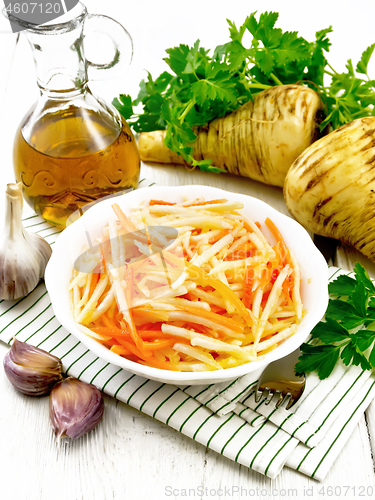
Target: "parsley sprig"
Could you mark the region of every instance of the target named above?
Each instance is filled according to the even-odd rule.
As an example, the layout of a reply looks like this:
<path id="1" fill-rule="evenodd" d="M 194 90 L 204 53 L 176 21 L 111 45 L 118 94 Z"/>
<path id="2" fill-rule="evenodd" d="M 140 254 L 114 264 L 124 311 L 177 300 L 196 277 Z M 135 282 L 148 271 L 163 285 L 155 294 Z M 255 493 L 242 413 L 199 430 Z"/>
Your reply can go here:
<path id="1" fill-rule="evenodd" d="M 374 51 L 375 43 L 365 50 L 355 68 L 351 60 L 347 62 L 345 71 L 339 74 L 325 59 L 331 44 L 328 36 L 332 26 L 317 32 L 313 42 L 309 42 L 295 32 L 283 31 L 275 25 L 278 19 L 278 12 L 263 12 L 257 17 L 254 11 L 238 28 L 233 21 L 227 20 L 229 27 L 229 40 L 212 51 L 204 49 L 198 39 L 193 46 L 182 45 L 166 50 L 167 56 L 164 60 L 169 67 L 169 71 L 165 71 L 155 79 L 148 73 L 147 79 L 141 80 L 139 94 L 135 99 L 123 93 L 112 102 L 137 133 L 167 129 L 165 144 L 183 157 L 185 161 L 204 170 L 219 172 L 220 170 L 211 165 L 211 160 L 194 161 L 192 144 L 196 138 L 196 127 L 229 113 L 254 97 L 256 93 L 275 85 L 301 83 L 318 90 L 324 104 L 326 117 L 320 126 L 322 131 L 327 125 L 334 129 L 356 118 L 375 115 L 375 81 L 368 76 L 368 63 Z M 247 31 L 253 36 L 249 47 L 244 42 L 244 36 Z"/>
<path id="2" fill-rule="evenodd" d="M 359 365 L 365 370 L 372 370 L 375 366 L 375 330 L 370 328 L 375 326 L 375 287 L 365 269 L 358 263 L 354 267 L 355 279 L 345 275 L 341 275 L 329 285 L 330 298 L 324 321 L 319 322 L 311 332 L 312 343 L 304 343 L 301 347 L 302 354 L 295 368 L 296 372 L 300 374 L 304 372 L 317 371 L 320 379 L 328 378 L 340 357 L 345 365 Z"/>

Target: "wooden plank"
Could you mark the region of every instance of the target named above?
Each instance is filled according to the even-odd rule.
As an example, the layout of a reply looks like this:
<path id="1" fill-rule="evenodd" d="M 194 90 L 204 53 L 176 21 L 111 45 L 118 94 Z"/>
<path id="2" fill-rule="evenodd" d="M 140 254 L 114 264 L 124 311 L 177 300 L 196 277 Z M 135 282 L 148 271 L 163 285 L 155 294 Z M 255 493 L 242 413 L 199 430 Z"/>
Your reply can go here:
<path id="1" fill-rule="evenodd" d="M 5 188 L 7 183 L 15 182 L 15 178 L 13 170 L 13 144 L 17 129 L 28 110 L 36 99 L 38 94 L 37 89 L 33 59 L 29 45 L 25 37 L 22 34 L 16 38 L 12 35 L 0 35 L 0 42 L 4 36 L 4 43 L 9 45 L 11 49 L 14 42 L 13 50 L 8 50 L 7 45 L 5 50 L 0 51 L 5 62 L 4 53 L 8 53 L 6 61 L 8 70 L 7 73 L 0 73 L 0 128 L 1 148 L 0 177 L 0 207 L 4 207 Z M 0 228 L 4 222 L 0 219 Z M 12 52 L 12 59 L 8 57 Z"/>
<path id="2" fill-rule="evenodd" d="M 19 40 L 19 34 L 15 34 L 0 30 L 0 45 L 2 48 L 0 52 L 0 66 L 1 70 L 0 85 L 0 117 L 3 104 L 5 99 L 7 87 L 9 80 L 14 60 L 14 56 L 18 40 Z"/>
<path id="3" fill-rule="evenodd" d="M 371 448 L 372 454 L 373 470 L 375 473 L 375 401 L 372 401 L 372 402 L 367 409 L 365 413 L 365 419 L 367 427 L 367 431 Z"/>
<path id="4" fill-rule="evenodd" d="M 354 248 L 344 244 L 340 244 L 337 250 L 336 254 L 335 265 L 344 269 L 352 270 L 356 262 L 359 262 L 366 269 L 370 276 L 375 279 L 375 263 L 371 261 Z"/>

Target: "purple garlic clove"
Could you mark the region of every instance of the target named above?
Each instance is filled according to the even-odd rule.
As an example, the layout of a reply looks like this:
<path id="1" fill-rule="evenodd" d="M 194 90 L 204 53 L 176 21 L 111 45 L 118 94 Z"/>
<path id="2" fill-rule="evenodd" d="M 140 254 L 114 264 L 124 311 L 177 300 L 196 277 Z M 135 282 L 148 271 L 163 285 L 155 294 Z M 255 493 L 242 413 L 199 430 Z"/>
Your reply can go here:
<path id="1" fill-rule="evenodd" d="M 5 355 L 3 363 L 5 372 L 8 378 L 15 388 L 27 395 L 41 396 L 49 393 L 54 385 L 62 379 L 62 364 L 60 359 L 43 350 L 21 341 L 14 338 L 10 351 Z"/>
<path id="2" fill-rule="evenodd" d="M 50 396 L 50 418 L 54 432 L 58 441 L 63 437 L 68 437 L 74 439 L 78 438 L 90 431 L 98 424 L 102 417 L 104 409 L 104 402 L 102 394 L 94 385 L 83 382 L 73 377 L 68 377 L 57 384 L 53 389 Z"/>

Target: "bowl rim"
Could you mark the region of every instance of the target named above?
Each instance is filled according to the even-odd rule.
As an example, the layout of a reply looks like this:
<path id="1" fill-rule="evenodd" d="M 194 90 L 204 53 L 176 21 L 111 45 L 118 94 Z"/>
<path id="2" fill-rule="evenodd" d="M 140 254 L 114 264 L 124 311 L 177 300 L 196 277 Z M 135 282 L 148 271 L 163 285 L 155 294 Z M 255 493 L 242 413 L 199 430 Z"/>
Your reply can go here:
<path id="1" fill-rule="evenodd" d="M 70 238 L 79 231 L 81 227 L 95 219 L 95 215 L 102 212 L 106 205 L 110 207 L 114 201 L 111 197 L 100 201 L 88 209 L 83 215 L 64 230 L 56 240 L 52 254 L 45 271 L 45 284 L 50 297 L 54 313 L 59 322 L 99 358 L 134 374 L 147 378 L 168 383 L 185 384 L 209 383 L 214 379 L 214 383 L 232 380 L 264 368 L 271 362 L 286 356 L 298 348 L 307 338 L 312 329 L 323 317 L 328 303 L 328 266 L 323 256 L 313 242 L 309 234 L 298 222 L 277 210 L 267 203 L 252 196 L 240 193 L 235 193 L 211 186 L 193 185 L 167 186 L 155 185 L 131 191 L 115 198 L 115 202 L 119 204 L 125 211 L 134 205 L 133 199 L 140 197 L 145 200 L 152 199 L 151 193 L 159 191 L 157 199 L 160 199 L 160 191 L 163 190 L 162 199 L 171 194 L 171 199 L 186 196 L 188 191 L 194 191 L 194 197 L 203 196 L 207 199 L 211 197 L 210 191 L 218 197 L 231 197 L 235 196 L 238 201 L 244 201 L 244 210 L 246 214 L 246 201 L 257 205 L 269 212 L 267 216 L 271 218 L 283 220 L 298 232 L 298 238 L 304 240 L 309 247 L 309 251 L 314 255 L 316 273 L 324 274 L 324 278 L 316 305 L 313 311 L 308 311 L 305 317 L 309 319 L 308 323 L 296 328 L 297 332 L 285 340 L 282 344 L 265 355 L 263 360 L 245 363 L 239 366 L 220 370 L 197 372 L 184 372 L 151 367 L 134 362 L 114 353 L 94 339 L 85 334 L 78 324 L 62 310 L 59 301 L 61 294 L 61 289 L 54 279 L 55 267 L 59 265 L 59 258 L 65 250 Z M 281 354 L 279 349 L 282 345 L 285 352 Z"/>

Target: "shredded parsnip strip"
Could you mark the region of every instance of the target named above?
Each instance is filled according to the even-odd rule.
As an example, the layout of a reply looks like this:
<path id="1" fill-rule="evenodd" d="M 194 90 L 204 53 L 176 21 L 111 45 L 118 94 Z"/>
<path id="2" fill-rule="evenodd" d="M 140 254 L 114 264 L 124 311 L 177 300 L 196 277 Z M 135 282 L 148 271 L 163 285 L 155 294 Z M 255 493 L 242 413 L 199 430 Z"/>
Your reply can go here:
<path id="1" fill-rule="evenodd" d="M 250 219 L 244 215 L 243 218 L 251 228 L 252 230 L 258 237 L 263 243 L 266 247 L 270 247 L 268 248 L 273 251 L 271 246 L 267 240 L 267 239 L 265 236 L 255 223 Z"/>
<path id="2" fill-rule="evenodd" d="M 210 259 L 218 253 L 221 249 L 227 245 L 231 244 L 233 241 L 233 236 L 230 234 L 228 234 L 215 243 L 211 247 L 206 250 L 200 255 L 195 258 L 193 258 L 191 262 L 195 265 L 199 267 L 206 263 Z"/>
<path id="3" fill-rule="evenodd" d="M 193 226 L 193 228 L 231 228 L 231 224 L 213 217 L 205 217 L 196 217 L 192 218 L 176 219 L 161 223 L 162 226 L 166 226 L 178 228 L 179 227 L 189 226 Z"/>
<path id="4" fill-rule="evenodd" d="M 274 251 L 268 242 L 263 239 L 265 238 L 259 238 L 259 236 L 258 235 L 254 233 L 250 233 L 248 237 L 251 242 L 255 245 L 260 253 L 264 256 L 264 260 L 273 260 L 275 257 L 275 253 Z"/>
<path id="5" fill-rule="evenodd" d="M 253 346 L 244 347 L 244 349 L 249 349 L 250 351 L 254 350 L 256 352 L 260 352 L 269 348 L 275 345 L 296 333 L 297 329 L 297 325 L 293 325 L 283 330 L 269 339 L 258 343 L 257 345 Z"/>
<path id="6" fill-rule="evenodd" d="M 263 292 L 260 286 L 256 290 L 253 302 L 253 308 L 252 310 L 255 317 L 258 318 L 260 317 L 260 308 L 263 296 Z"/>
<path id="7" fill-rule="evenodd" d="M 267 323 L 264 332 L 262 336 L 263 337 L 273 334 L 278 333 L 287 328 L 288 328 L 294 324 L 294 322 L 292 321 L 278 321 L 278 322 L 274 324 L 270 323 Z"/>
<path id="8" fill-rule="evenodd" d="M 169 286 L 161 287 L 151 294 L 149 298 L 134 298 L 132 305 L 133 307 L 137 307 L 145 304 L 150 303 L 154 300 L 165 298 L 169 298 L 186 294 L 190 289 L 196 287 L 195 283 L 184 283 L 186 284 L 172 291 Z"/>
<path id="9" fill-rule="evenodd" d="M 234 252 L 234 250 L 240 246 L 248 241 L 249 239 L 248 235 L 247 234 L 241 237 L 237 240 L 229 247 L 224 256 L 224 258 Z M 234 230 L 231 235 L 235 237 L 235 235 L 233 235 Z"/>
<path id="10" fill-rule="evenodd" d="M 169 313 L 169 320 L 176 321 L 185 321 L 203 325 L 208 327 L 214 330 L 219 331 L 229 336 L 236 336 L 237 332 L 217 323 L 214 322 L 206 318 L 195 315 L 187 312 L 181 311 L 174 311 Z"/>
<path id="11" fill-rule="evenodd" d="M 282 290 L 282 286 L 284 281 L 289 275 L 291 271 L 288 264 L 282 270 L 276 280 L 269 296 L 265 307 L 261 315 L 260 319 L 256 333 L 254 344 L 256 346 L 264 330 L 266 323 L 274 308 L 276 307 L 278 299 Z"/>
<path id="12" fill-rule="evenodd" d="M 190 232 L 194 230 L 196 228 L 193 226 L 182 226 L 180 227 L 176 227 L 179 236 L 183 235 L 186 232 Z M 166 224 L 167 227 L 170 224 Z"/>
<path id="13" fill-rule="evenodd" d="M 72 290 L 76 284 L 77 285 L 83 279 L 81 278 L 85 278 L 87 274 L 86 272 L 79 272 L 74 278 L 71 282 L 69 286 L 69 290 Z M 96 262 L 92 269 L 92 271 L 95 267 L 97 263 Z"/>
<path id="14" fill-rule="evenodd" d="M 210 239 L 217 236 L 220 232 L 220 230 L 210 230 L 206 232 L 202 232 L 200 235 L 190 236 L 190 240 L 194 243 L 196 243 L 207 244 Z"/>
<path id="15" fill-rule="evenodd" d="M 166 205 L 155 205 L 148 207 L 149 212 L 155 214 L 171 214 L 176 215 L 189 213 L 187 212 L 195 213 L 203 211 L 216 212 L 221 212 L 237 210 L 243 208 L 243 203 L 239 202 L 224 202 L 226 203 L 212 204 L 200 205 L 196 207 L 182 207 L 174 205 L 170 206 Z"/>
<path id="16" fill-rule="evenodd" d="M 81 312 L 78 314 L 76 321 L 77 323 L 81 323 L 85 322 L 86 318 L 89 314 L 91 312 L 95 309 L 97 304 L 107 285 L 108 281 L 108 277 L 106 274 L 103 278 L 103 275 L 102 275 L 92 295 Z"/>
<path id="17" fill-rule="evenodd" d="M 93 274 L 91 273 L 89 273 L 87 277 L 85 288 L 83 295 L 80 301 L 78 302 L 77 307 L 80 308 L 81 308 L 87 303 L 91 285 Z"/>
<path id="18" fill-rule="evenodd" d="M 189 306 L 193 306 L 194 308 L 198 308 L 206 311 L 210 311 L 211 310 L 210 306 L 208 302 L 200 301 L 193 301 L 182 298 L 171 298 L 169 299 L 162 299 L 162 303 L 170 304 L 175 306 L 177 308 L 182 305 Z M 194 293 L 196 289 L 195 289 L 190 292 Z"/>
<path id="19" fill-rule="evenodd" d="M 186 270 L 185 270 L 171 285 L 172 290 L 176 290 L 177 289 L 184 284 L 187 278 L 188 278 L 188 274 Z"/>
<path id="20" fill-rule="evenodd" d="M 191 345 L 199 345 L 198 342 L 206 342 L 206 349 L 216 351 L 220 348 L 223 352 L 224 351 L 235 353 L 249 360 L 252 356 L 241 347 L 224 342 L 213 338 L 209 338 L 206 336 L 188 329 L 164 323 L 161 328 L 162 328 L 163 333 L 184 338 L 190 340 Z"/>
<path id="21" fill-rule="evenodd" d="M 256 358 L 256 356 L 252 355 L 242 347 L 235 345 L 224 343 L 219 344 L 220 340 L 196 337 L 191 340 L 191 346 L 198 346 L 210 350 L 214 350 L 217 352 L 227 352 L 245 359 L 247 361 L 254 361 Z"/>
<path id="22" fill-rule="evenodd" d="M 222 308 L 225 309 L 225 304 L 223 300 L 219 297 L 216 296 L 213 292 L 209 293 L 197 287 L 198 288 L 196 288 L 190 292 L 197 297 L 206 301 L 210 304 L 210 303 L 217 306 Z"/>
<path id="23" fill-rule="evenodd" d="M 112 286 L 108 293 L 100 304 L 90 316 L 90 322 L 96 321 L 99 317 L 107 311 L 115 301 L 115 294 L 113 286 Z"/>
<path id="24" fill-rule="evenodd" d="M 217 369 L 222 369 L 222 366 L 213 359 L 211 355 L 193 347 L 185 344 L 176 343 L 173 347 L 176 351 L 181 352 L 194 358 L 204 362 L 209 365 Z"/>
<path id="25" fill-rule="evenodd" d="M 292 296 L 294 301 L 295 310 L 298 320 L 302 320 L 303 309 L 300 292 L 300 282 L 301 278 L 299 265 L 298 264 L 292 251 L 289 248 L 289 253 L 294 272 L 294 284 L 292 292 Z"/>
<path id="26" fill-rule="evenodd" d="M 161 327 L 162 332 L 164 333 L 183 338 L 190 340 L 193 338 L 200 336 L 201 334 L 198 333 L 188 329 L 172 325 L 165 323 L 163 323 Z M 205 338 L 204 336 L 201 337 Z"/>
<path id="27" fill-rule="evenodd" d="M 134 241 L 134 242 L 138 249 L 141 253 L 147 256 L 149 256 L 151 255 L 150 251 L 149 246 L 148 246 L 143 243 L 138 241 Z"/>
<path id="28" fill-rule="evenodd" d="M 270 315 L 270 319 L 277 318 L 285 318 L 292 317 L 296 315 L 296 312 L 294 311 L 276 311 Z"/>
<path id="29" fill-rule="evenodd" d="M 111 288 L 114 292 L 119 310 L 123 317 L 126 323 L 126 325 L 130 327 L 132 321 L 129 310 L 131 306 L 128 302 L 126 296 L 120 277 L 117 271 L 113 267 L 112 265 L 108 265 L 109 276 L 111 277 L 112 286 Z"/>
<path id="30" fill-rule="evenodd" d="M 229 261 L 217 263 L 208 273 L 210 276 L 219 274 L 229 270 L 243 268 L 245 268 L 247 260 L 246 259 L 243 259 L 239 260 Z"/>

